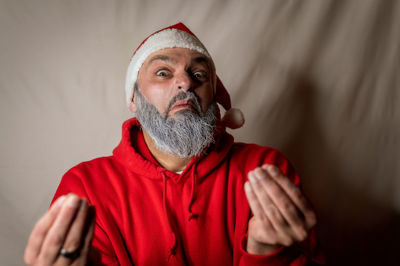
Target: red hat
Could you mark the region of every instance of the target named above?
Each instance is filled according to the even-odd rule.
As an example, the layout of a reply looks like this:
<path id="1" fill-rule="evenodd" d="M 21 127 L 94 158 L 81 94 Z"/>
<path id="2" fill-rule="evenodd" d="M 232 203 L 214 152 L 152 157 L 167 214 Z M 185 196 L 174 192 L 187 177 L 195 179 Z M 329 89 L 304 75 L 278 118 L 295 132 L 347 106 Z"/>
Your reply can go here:
<path id="1" fill-rule="evenodd" d="M 125 89 L 126 93 L 126 100 L 128 105 L 131 103 L 133 94 L 133 88 L 137 78 L 139 70 L 149 55 L 157 51 L 168 48 L 185 48 L 199 52 L 208 58 L 213 62 L 211 57 L 204 45 L 200 41 L 183 23 L 179 23 L 155 32 L 145 39 L 134 52 L 127 70 Z M 226 112 L 222 120 L 226 126 L 233 129 L 241 127 L 244 123 L 244 118 L 242 113 L 239 109 L 231 108 L 231 102 L 229 94 L 217 75 L 216 76 L 215 82 L 216 90 L 216 101 L 223 106 Z"/>

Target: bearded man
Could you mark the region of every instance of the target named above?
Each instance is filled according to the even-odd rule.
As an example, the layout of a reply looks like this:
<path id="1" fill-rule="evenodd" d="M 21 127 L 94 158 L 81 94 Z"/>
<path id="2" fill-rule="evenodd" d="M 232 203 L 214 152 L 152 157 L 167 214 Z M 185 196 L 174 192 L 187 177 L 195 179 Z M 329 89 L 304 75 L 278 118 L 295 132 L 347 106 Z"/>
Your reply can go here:
<path id="1" fill-rule="evenodd" d="M 225 131 L 226 127 L 235 128 L 240 127 L 244 121 L 240 111 L 232 109 L 228 93 L 216 74 L 214 63 L 205 47 L 185 25 L 179 23 L 155 33 L 146 38 L 134 53 L 127 72 L 126 89 L 127 105 L 136 116 L 123 124 L 122 140 L 111 156 L 99 158 L 77 165 L 64 175 L 48 212 L 40 219 L 31 233 L 25 253 L 25 263 L 33 265 L 84 265 L 88 263 L 96 265 L 302 265 L 312 262 L 322 262 L 315 251 L 315 240 L 312 229 L 316 223 L 315 213 L 299 188 L 300 179 L 286 158 L 273 148 L 234 142 L 233 137 Z M 218 103 L 228 111 L 221 119 Z"/>

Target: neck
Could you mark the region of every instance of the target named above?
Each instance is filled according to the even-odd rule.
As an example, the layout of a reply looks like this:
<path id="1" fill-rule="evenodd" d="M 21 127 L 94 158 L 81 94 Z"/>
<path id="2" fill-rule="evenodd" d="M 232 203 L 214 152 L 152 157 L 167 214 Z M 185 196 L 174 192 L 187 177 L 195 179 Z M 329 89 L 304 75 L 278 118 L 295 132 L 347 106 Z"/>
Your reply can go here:
<path id="1" fill-rule="evenodd" d="M 142 128 L 144 139 L 150 151 L 153 156 L 161 166 L 168 170 L 175 172 L 183 171 L 192 158 L 181 158 L 177 156 L 161 151 L 157 148 L 153 140 L 143 128 Z"/>

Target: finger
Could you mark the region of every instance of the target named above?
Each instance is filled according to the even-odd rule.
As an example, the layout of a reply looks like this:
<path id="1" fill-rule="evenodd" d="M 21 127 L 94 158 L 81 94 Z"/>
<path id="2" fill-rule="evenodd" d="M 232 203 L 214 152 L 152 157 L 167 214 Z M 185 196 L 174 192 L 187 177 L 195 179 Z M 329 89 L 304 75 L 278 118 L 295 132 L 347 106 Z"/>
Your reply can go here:
<path id="1" fill-rule="evenodd" d="M 79 210 L 73 222 L 72 223 L 67 236 L 62 247 L 63 248 L 69 252 L 74 252 L 80 250 L 84 236 L 83 236 L 85 228 L 87 222 L 88 210 L 88 205 L 86 200 L 85 199 L 81 199 Z M 64 256 L 60 256 L 59 255 L 58 260 L 65 260 L 70 261 L 71 259 L 63 257 Z"/>
<path id="2" fill-rule="evenodd" d="M 91 242 L 93 237 L 94 232 L 95 220 L 95 210 L 93 206 L 89 206 L 88 211 L 88 217 L 86 225 L 86 229 L 85 231 L 86 233 L 80 257 L 80 260 L 82 260 L 82 265 L 86 265 L 86 263 L 89 252 L 91 246 Z"/>
<path id="3" fill-rule="evenodd" d="M 279 168 L 273 165 L 264 165 L 262 168 L 266 170 L 270 175 L 281 187 L 287 194 L 301 212 L 304 217 L 306 224 L 308 230 L 315 226 L 317 221 L 315 213 L 310 203 L 302 192 L 300 188 L 290 181 L 279 169 Z"/>
<path id="4" fill-rule="evenodd" d="M 267 172 L 261 168 L 256 169 L 256 174 L 264 188 L 267 192 L 271 199 L 277 207 L 289 226 L 289 234 L 293 237 L 298 241 L 303 241 L 307 236 L 307 230 L 306 226 L 305 221 L 302 216 L 295 204 L 277 182 L 275 182 Z"/>
<path id="5" fill-rule="evenodd" d="M 246 182 L 244 186 L 245 186 L 245 190 L 246 196 L 248 200 L 250 208 L 255 217 L 259 219 L 265 219 L 262 207 L 258 201 L 258 200 L 249 182 Z"/>
<path id="6" fill-rule="evenodd" d="M 25 251 L 24 259 L 27 264 L 32 264 L 40 252 L 42 244 L 50 228 L 61 209 L 61 207 L 67 196 L 61 196 L 55 201 L 46 213 L 46 214 L 41 217 L 36 224 L 33 229 L 28 241 Z"/>
<path id="7" fill-rule="evenodd" d="M 59 214 L 55 220 L 52 226 L 49 230 L 43 243 L 42 249 L 39 256 L 39 261 L 43 264 L 48 264 L 52 263 L 56 260 L 59 255 L 59 252 L 63 245 L 69 229 L 73 220 L 74 220 L 77 212 L 80 206 L 80 198 L 73 194 L 69 194 L 63 205 Z"/>
<path id="8" fill-rule="evenodd" d="M 86 206 L 86 212 L 87 212 L 82 231 L 80 236 L 81 238 L 81 244 L 79 247 L 79 252 L 76 258 L 71 258 L 71 259 L 60 256 L 59 257 L 54 265 L 58 266 L 63 265 L 70 265 L 74 266 L 87 265 L 88 253 L 93 235 L 94 229 L 94 208 L 91 204 L 90 206 Z M 72 225 L 70 230 L 72 230 Z"/>
<path id="9" fill-rule="evenodd" d="M 263 213 L 268 219 L 271 223 L 276 232 L 283 232 L 287 231 L 287 224 L 283 217 L 269 196 L 265 189 L 261 183 L 259 178 L 256 173 L 261 168 L 257 168 L 249 173 L 249 178 L 252 190 L 253 190 L 258 202 L 261 207 Z"/>

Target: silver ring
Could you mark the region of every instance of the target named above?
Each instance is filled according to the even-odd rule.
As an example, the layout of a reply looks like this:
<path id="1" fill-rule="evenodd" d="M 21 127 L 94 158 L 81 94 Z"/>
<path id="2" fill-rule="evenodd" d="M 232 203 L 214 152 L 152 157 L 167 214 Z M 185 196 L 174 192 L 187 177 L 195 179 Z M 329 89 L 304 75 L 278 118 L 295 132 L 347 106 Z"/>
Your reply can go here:
<path id="1" fill-rule="evenodd" d="M 59 255 L 69 259 L 73 259 L 77 258 L 80 254 L 80 250 L 79 248 L 76 250 L 72 252 L 68 252 L 65 248 L 61 248 L 61 251 L 60 249 Z"/>

